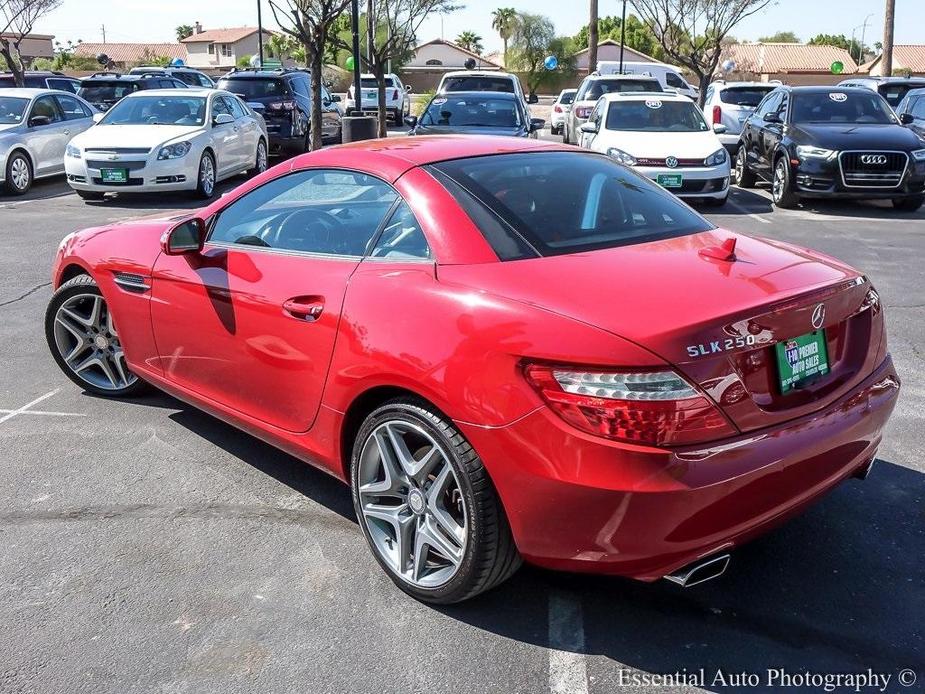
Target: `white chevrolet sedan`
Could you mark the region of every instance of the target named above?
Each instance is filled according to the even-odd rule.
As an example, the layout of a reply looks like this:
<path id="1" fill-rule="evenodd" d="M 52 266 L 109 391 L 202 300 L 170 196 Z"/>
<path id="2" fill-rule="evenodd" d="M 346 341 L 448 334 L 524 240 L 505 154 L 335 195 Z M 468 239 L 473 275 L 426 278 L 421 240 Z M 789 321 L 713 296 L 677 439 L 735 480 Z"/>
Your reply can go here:
<path id="1" fill-rule="evenodd" d="M 723 124 L 708 126 L 696 105 L 687 97 L 669 93 L 649 93 L 632 92 L 604 94 L 596 104 L 587 122 L 580 126 L 580 146 L 609 155 L 618 162 L 632 167 L 680 197 L 700 199 L 709 204 L 723 205 L 727 201 L 729 190 L 730 162 L 728 154 L 716 135 L 725 131 Z"/>
<path id="2" fill-rule="evenodd" d="M 165 89 L 139 91 L 125 97 L 100 118 L 95 126 L 71 140 L 66 149 L 65 168 L 69 185 L 84 199 L 99 200 L 108 192 L 139 192 L 194 191 L 201 198 L 212 198 L 218 181 L 245 171 L 262 172 L 267 168 L 267 134 L 264 120 L 230 92 L 210 89 Z"/>

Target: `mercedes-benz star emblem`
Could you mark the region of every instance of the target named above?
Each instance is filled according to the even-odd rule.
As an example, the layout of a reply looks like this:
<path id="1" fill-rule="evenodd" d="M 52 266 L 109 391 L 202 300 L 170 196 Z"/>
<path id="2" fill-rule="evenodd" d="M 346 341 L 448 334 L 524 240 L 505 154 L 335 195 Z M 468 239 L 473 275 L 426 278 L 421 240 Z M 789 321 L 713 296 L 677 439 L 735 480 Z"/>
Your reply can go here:
<path id="1" fill-rule="evenodd" d="M 676 168 L 678 165 L 678 159 L 673 156 L 668 156 L 665 160 L 666 166 L 670 168 Z"/>
<path id="2" fill-rule="evenodd" d="M 817 330 L 822 327 L 825 319 L 825 305 L 820 303 L 814 308 L 811 318 L 812 327 Z"/>

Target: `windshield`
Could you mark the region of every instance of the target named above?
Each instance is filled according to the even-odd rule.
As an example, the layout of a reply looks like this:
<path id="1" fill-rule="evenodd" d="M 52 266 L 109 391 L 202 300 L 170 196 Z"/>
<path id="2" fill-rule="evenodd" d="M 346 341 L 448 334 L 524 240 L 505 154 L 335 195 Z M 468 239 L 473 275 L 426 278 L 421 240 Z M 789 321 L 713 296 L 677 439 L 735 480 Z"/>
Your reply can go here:
<path id="1" fill-rule="evenodd" d="M 225 78 L 218 81 L 217 89 L 226 90 L 241 97 L 246 100 L 255 100 L 265 98 L 276 98 L 288 96 L 288 91 L 283 81 L 278 79 L 245 79 Z"/>
<path id="2" fill-rule="evenodd" d="M 6 125 L 11 124 L 17 124 L 21 122 L 24 116 L 25 110 L 29 103 L 29 99 L 14 97 L 8 97 L 0 96 L 0 124 Z"/>
<path id="3" fill-rule="evenodd" d="M 558 100 L 560 104 L 564 104 L 568 105 L 573 103 L 575 98 L 575 92 L 574 91 L 570 92 L 561 94 Z"/>
<path id="4" fill-rule="evenodd" d="M 487 91 L 511 93 L 515 93 L 513 80 L 509 78 L 481 76 L 461 76 L 448 78 L 444 81 L 442 91 L 447 92 L 474 91 Z"/>
<path id="5" fill-rule="evenodd" d="M 456 160 L 435 164 L 431 168 L 446 177 L 447 187 L 479 227 L 488 242 L 502 260 L 573 253 L 640 243 L 713 229 L 713 225 L 671 194 L 632 170 L 617 164 L 608 157 L 576 151 L 504 154 Z"/>
<path id="6" fill-rule="evenodd" d="M 421 119 L 421 125 L 444 126 L 456 126 L 514 128 L 520 126 L 521 120 L 513 100 L 509 98 L 498 98 L 471 96 L 459 97 L 434 97 Z"/>
<path id="7" fill-rule="evenodd" d="M 378 84 L 376 78 L 361 78 L 361 88 L 368 89 L 378 88 Z M 390 88 L 395 86 L 393 78 L 386 77 L 384 80 L 385 87 Z"/>
<path id="8" fill-rule="evenodd" d="M 765 95 L 775 88 L 771 86 L 767 87 L 761 87 L 749 86 L 747 87 L 727 87 L 719 92 L 720 101 L 727 104 L 743 106 L 754 108 L 758 105 Z"/>
<path id="9" fill-rule="evenodd" d="M 116 101 L 131 93 L 138 89 L 138 85 L 136 81 L 114 81 L 102 82 L 83 80 L 79 95 L 88 101 L 94 103 L 112 101 Z"/>
<path id="10" fill-rule="evenodd" d="M 925 86 L 925 82 L 920 82 L 905 81 L 901 82 L 888 82 L 878 86 L 878 91 L 892 107 L 896 107 L 909 90 Z"/>
<path id="11" fill-rule="evenodd" d="M 862 92 L 833 91 L 829 92 L 793 93 L 792 118 L 793 123 L 842 123 L 865 124 L 892 124 L 897 122 L 889 107 L 882 97 L 873 92 Z"/>
<path id="12" fill-rule="evenodd" d="M 609 130 L 624 131 L 681 132 L 700 132 L 709 130 L 702 115 L 693 102 L 664 101 L 658 98 L 612 102 L 608 110 L 605 128 Z"/>
<path id="13" fill-rule="evenodd" d="M 199 126 L 204 124 L 206 106 L 205 97 L 138 96 L 118 102 L 99 123 L 103 125 L 166 125 Z"/>
<path id="14" fill-rule="evenodd" d="M 635 80 L 631 79 L 607 80 L 596 80 L 591 83 L 581 100 L 596 100 L 606 93 L 647 91 L 654 92 L 662 91 L 659 81 L 652 78 Z"/>

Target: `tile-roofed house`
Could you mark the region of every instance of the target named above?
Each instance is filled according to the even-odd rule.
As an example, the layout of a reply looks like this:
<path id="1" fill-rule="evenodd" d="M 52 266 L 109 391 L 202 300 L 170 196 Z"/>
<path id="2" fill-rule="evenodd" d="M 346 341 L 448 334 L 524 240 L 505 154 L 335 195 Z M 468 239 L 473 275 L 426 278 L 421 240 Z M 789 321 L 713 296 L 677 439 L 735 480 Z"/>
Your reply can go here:
<path id="1" fill-rule="evenodd" d="M 184 45 L 177 43 L 94 43 L 82 42 L 75 47 L 74 55 L 93 58 L 100 54 L 105 54 L 116 67 L 122 69 L 130 68 L 140 63 L 150 62 L 155 59 L 166 57 L 172 59 L 179 58 L 186 61 L 188 55 Z"/>
<path id="2" fill-rule="evenodd" d="M 925 44 L 893 44 L 892 67 L 894 73 L 908 73 L 915 76 L 925 76 Z M 880 66 L 881 56 L 877 56 L 860 67 L 858 71 L 875 76 L 882 76 L 882 71 Z"/>
<path id="3" fill-rule="evenodd" d="M 620 57 L 620 42 L 609 38 L 598 42 L 597 61 L 618 61 Z M 657 59 L 642 52 L 624 45 L 623 58 L 625 62 L 643 62 L 660 63 Z M 586 72 L 596 70 L 597 66 L 589 66 L 589 48 L 586 47 L 574 53 L 575 67 L 579 72 Z"/>
<path id="4" fill-rule="evenodd" d="M 730 79 L 738 79 L 764 81 L 776 79 L 788 84 L 834 84 L 857 71 L 857 65 L 847 50 L 835 46 L 792 43 L 733 43 L 724 49 L 720 64 L 730 59 L 736 64 L 731 74 L 721 76 Z M 832 73 L 832 65 L 838 61 L 843 65 L 840 74 Z"/>
<path id="5" fill-rule="evenodd" d="M 241 57 L 257 55 L 258 51 L 258 27 L 240 27 L 203 30 L 201 25 L 196 21 L 194 33 L 181 41 L 187 49 L 187 65 L 199 68 L 233 68 Z M 264 57 L 269 57 L 266 51 L 266 43 L 275 33 L 264 28 L 263 35 L 265 47 Z"/>

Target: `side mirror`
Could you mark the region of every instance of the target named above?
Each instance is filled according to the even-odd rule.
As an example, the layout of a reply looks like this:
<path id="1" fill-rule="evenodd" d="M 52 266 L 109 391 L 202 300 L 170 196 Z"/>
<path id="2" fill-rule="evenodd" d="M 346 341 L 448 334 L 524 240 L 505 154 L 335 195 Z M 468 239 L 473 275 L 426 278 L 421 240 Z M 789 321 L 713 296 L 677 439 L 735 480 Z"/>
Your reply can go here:
<path id="1" fill-rule="evenodd" d="M 528 97 L 527 101 L 529 105 L 530 104 L 534 104 L 538 103 L 538 97 L 535 93 L 531 93 Z"/>
<path id="2" fill-rule="evenodd" d="M 205 232 L 205 224 L 202 219 L 194 217 L 180 223 L 165 232 L 161 239 L 161 248 L 166 255 L 179 255 L 187 253 L 200 252 L 203 247 Z"/>
<path id="3" fill-rule="evenodd" d="M 341 96 L 337 94 L 333 94 L 331 97 L 331 101 L 334 102 L 341 102 L 342 100 Z"/>
<path id="4" fill-rule="evenodd" d="M 45 126 L 51 124 L 51 120 L 49 117 L 40 115 L 38 116 L 34 116 L 29 119 L 28 124 L 29 127 L 36 127 Z"/>
<path id="5" fill-rule="evenodd" d="M 584 133 L 598 133 L 598 127 L 596 123 L 586 122 L 579 127 L 579 130 Z"/>
<path id="6" fill-rule="evenodd" d="M 782 122 L 779 115 L 775 112 L 771 112 L 764 114 L 763 119 L 766 123 L 776 123 L 778 124 Z"/>
<path id="7" fill-rule="evenodd" d="M 95 124 L 98 123 L 104 118 L 105 114 L 103 113 L 95 113 L 92 115 L 92 119 Z"/>
<path id="8" fill-rule="evenodd" d="M 545 126 L 545 120 L 538 118 L 530 118 L 530 131 L 534 132 L 542 130 Z"/>
<path id="9" fill-rule="evenodd" d="M 413 87 L 410 85 L 405 85 L 405 89 L 406 93 L 411 94 L 413 91 Z"/>
<path id="10" fill-rule="evenodd" d="M 727 132 L 727 126 L 721 123 L 715 123 L 712 127 L 713 132 L 717 134 L 722 134 Z"/>
<path id="11" fill-rule="evenodd" d="M 404 117 L 404 121 L 405 125 L 411 128 L 415 128 L 418 122 L 418 117 L 413 115 L 408 115 Z"/>
<path id="12" fill-rule="evenodd" d="M 908 125 L 914 122 L 914 116 L 910 113 L 906 112 L 899 115 L 900 123 L 904 125 Z"/>
<path id="13" fill-rule="evenodd" d="M 225 113 L 220 113 L 213 117 L 213 125 L 218 126 L 233 123 L 235 118 L 232 115 Z"/>

